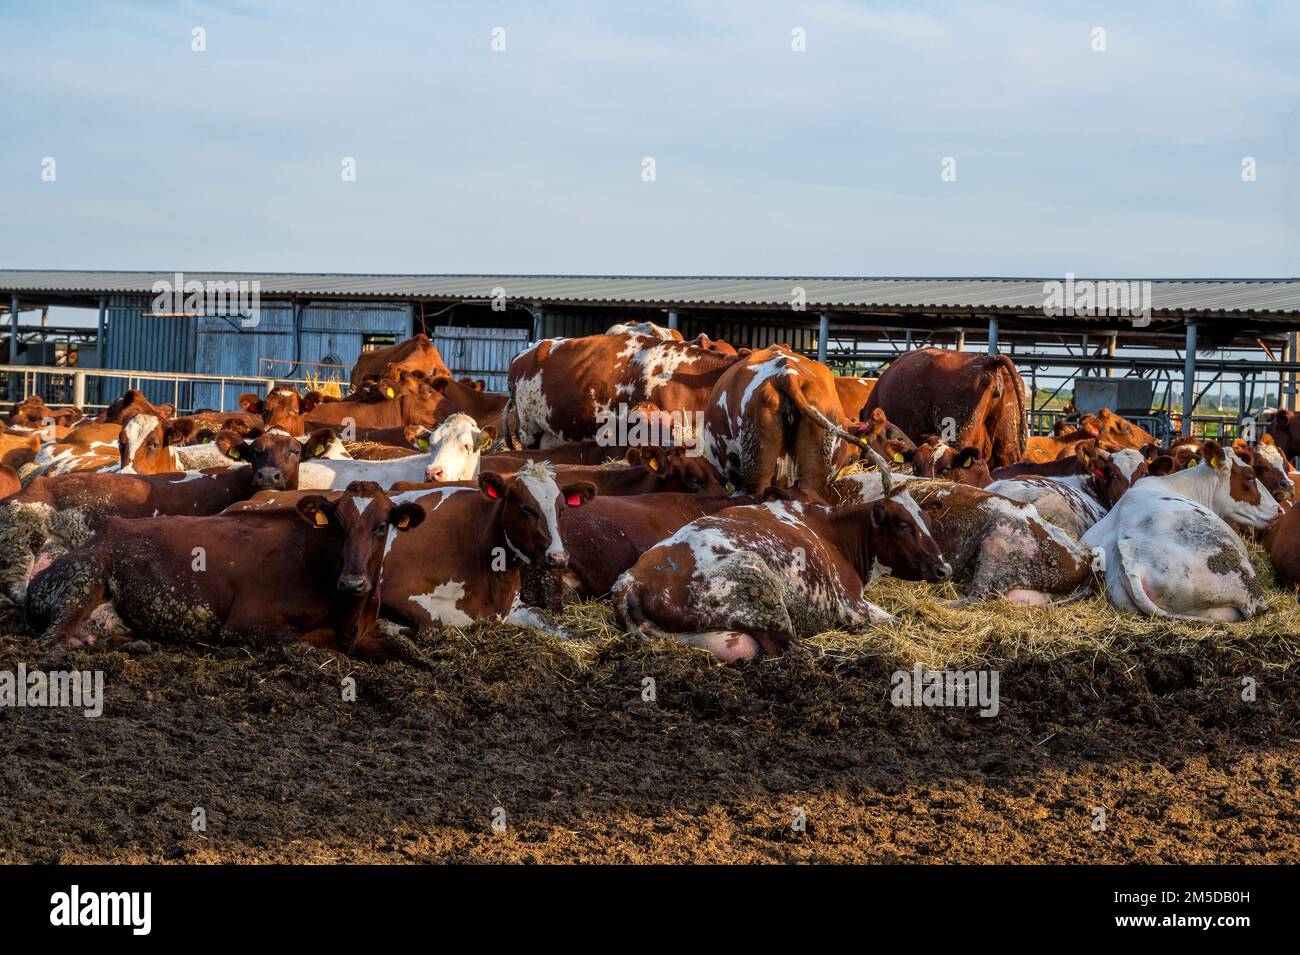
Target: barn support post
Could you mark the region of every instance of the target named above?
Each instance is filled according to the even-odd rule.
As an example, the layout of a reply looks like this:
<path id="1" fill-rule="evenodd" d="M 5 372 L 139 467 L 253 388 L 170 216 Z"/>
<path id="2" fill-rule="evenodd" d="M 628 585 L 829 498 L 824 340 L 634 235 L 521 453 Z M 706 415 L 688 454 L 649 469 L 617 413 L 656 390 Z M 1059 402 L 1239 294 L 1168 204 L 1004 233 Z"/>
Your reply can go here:
<path id="1" fill-rule="evenodd" d="M 1116 357 L 1118 333 L 1111 333 L 1108 337 L 1106 345 L 1106 357 L 1112 360 Z M 1114 368 L 1108 366 L 1106 370 L 1106 377 L 1114 377 Z"/>
<path id="2" fill-rule="evenodd" d="M 959 352 L 964 351 L 965 347 L 965 328 L 957 329 L 957 333 L 955 345 L 955 350 Z"/>
<path id="3" fill-rule="evenodd" d="M 529 310 L 532 316 L 532 321 L 531 342 L 536 342 L 540 340 L 543 326 L 543 308 L 536 306 L 529 306 Z"/>
<path id="4" fill-rule="evenodd" d="M 819 315 L 818 343 L 817 352 L 817 360 L 823 364 L 825 364 L 827 356 L 827 350 L 829 335 L 829 314 L 824 312 Z"/>
<path id="5" fill-rule="evenodd" d="M 1180 432 L 1183 437 L 1192 436 L 1192 415 L 1195 402 L 1195 363 L 1197 335 L 1196 322 L 1187 320 L 1183 381 L 1182 419 Z"/>
<path id="6" fill-rule="evenodd" d="M 678 314 L 676 309 L 669 309 L 667 312 L 667 327 L 672 330 L 678 329 Z"/>
<path id="7" fill-rule="evenodd" d="M 997 317 L 990 317 L 988 321 L 988 355 L 994 356 L 999 354 L 998 334 L 999 330 L 999 325 Z"/>
<path id="8" fill-rule="evenodd" d="M 18 351 L 20 298 L 18 292 L 14 291 L 11 295 L 11 305 L 9 361 L 10 366 L 16 364 Z M 8 396 L 10 400 L 18 400 L 19 379 L 16 374 L 10 373 L 8 377 Z"/>
<path id="9" fill-rule="evenodd" d="M 96 339 L 97 361 L 98 367 L 103 368 L 107 367 L 106 338 L 106 328 L 107 296 L 100 296 L 98 304 L 98 314 Z"/>
<path id="10" fill-rule="evenodd" d="M 1297 407 L 1297 373 L 1293 370 L 1287 373 L 1286 400 L 1280 405 L 1288 410 L 1294 411 Z M 1288 334 L 1287 341 L 1290 362 L 1296 362 L 1300 356 L 1300 334 L 1293 331 Z"/>

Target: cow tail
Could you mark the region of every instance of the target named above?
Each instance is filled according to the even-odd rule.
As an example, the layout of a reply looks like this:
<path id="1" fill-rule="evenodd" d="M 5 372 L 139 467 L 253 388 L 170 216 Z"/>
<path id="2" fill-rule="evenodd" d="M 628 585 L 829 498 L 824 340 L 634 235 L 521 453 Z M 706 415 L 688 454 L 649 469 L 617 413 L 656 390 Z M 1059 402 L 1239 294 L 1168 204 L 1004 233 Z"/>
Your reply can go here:
<path id="1" fill-rule="evenodd" d="M 795 382 L 787 374 L 780 377 L 781 389 L 800 413 L 814 422 L 828 432 L 857 446 L 874 462 L 882 477 L 882 488 L 886 496 L 890 494 L 893 486 L 888 465 L 880 455 L 860 436 L 853 434 L 831 420 L 819 409 L 809 401 Z"/>
<path id="2" fill-rule="evenodd" d="M 642 611 L 636 591 L 635 580 L 625 573 L 615 584 L 611 594 L 617 621 L 626 633 L 651 637 L 669 637 L 669 635 L 647 619 Z"/>
<path id="3" fill-rule="evenodd" d="M 998 355 L 995 359 L 998 366 L 1008 372 L 1016 394 L 1018 430 L 1018 456 L 1022 461 L 1028 448 L 1028 424 L 1025 405 L 1025 385 L 1014 363 L 1008 355 Z"/>
<path id="4" fill-rule="evenodd" d="M 510 422 L 510 415 L 515 406 L 515 399 L 513 387 L 508 387 L 507 399 L 502 411 L 500 433 L 505 443 L 505 449 L 521 449 L 522 445 L 515 434 L 511 431 Z"/>

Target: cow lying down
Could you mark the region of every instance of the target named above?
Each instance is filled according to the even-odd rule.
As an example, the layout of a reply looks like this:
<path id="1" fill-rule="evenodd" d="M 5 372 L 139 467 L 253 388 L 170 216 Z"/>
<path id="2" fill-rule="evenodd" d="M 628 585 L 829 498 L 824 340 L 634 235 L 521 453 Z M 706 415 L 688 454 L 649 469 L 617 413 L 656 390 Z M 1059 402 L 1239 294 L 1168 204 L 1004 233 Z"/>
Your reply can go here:
<path id="1" fill-rule="evenodd" d="M 1079 442 L 1076 446 L 1078 456 L 1041 465 L 1023 464 L 998 470 L 1002 472 L 1018 471 L 1017 475 L 996 480 L 986 487 L 987 491 L 1034 505 L 1041 516 L 1065 530 L 1074 538 L 1079 538 L 1109 511 L 1134 482 L 1147 474 L 1147 463 L 1139 451 L 1128 449 L 1108 452 L 1093 442 Z"/>
<path id="2" fill-rule="evenodd" d="M 227 429 L 219 433 L 214 446 L 224 455 L 228 467 L 197 471 L 144 475 L 139 474 L 80 472 L 35 478 L 25 489 L 0 502 L 0 597 L 22 605 L 29 579 L 61 554 L 87 542 L 110 517 L 142 518 L 172 515 L 195 516 L 214 514 L 258 491 L 296 489 L 300 462 L 327 452 L 332 436 L 326 431 L 296 439 L 277 429 L 245 440 Z"/>
<path id="3" fill-rule="evenodd" d="M 449 481 L 472 480 L 477 477 L 481 453 L 496 439 L 493 428 L 480 429 L 474 419 L 462 413 L 455 413 L 446 418 L 428 437 L 427 454 L 419 454 L 388 460 L 321 460 L 308 462 L 300 469 L 299 487 L 305 489 L 342 489 L 356 481 L 371 481 L 390 489 L 396 482 Z"/>
<path id="4" fill-rule="evenodd" d="M 920 508 L 938 545 L 953 569 L 953 580 L 965 584 L 966 599 L 972 601 L 1003 596 L 1015 603 L 1045 604 L 1056 595 L 1070 594 L 1089 583 L 1092 563 L 1091 550 L 1042 517 L 1033 506 L 976 487 L 893 475 L 894 483 L 903 481 Z M 869 472 L 843 476 L 832 484 L 830 492 L 833 502 L 851 506 L 882 497 L 880 474 Z"/>
<path id="5" fill-rule="evenodd" d="M 862 505 L 839 508 L 790 500 L 733 508 L 694 521 L 646 552 L 614 585 L 613 598 L 619 623 L 631 633 L 672 637 L 683 643 L 707 649 L 723 661 L 782 653 L 795 639 L 831 629 L 856 627 L 889 619 L 889 615 L 862 597 L 867 582 L 890 572 L 902 578 L 939 581 L 952 573 L 906 489 L 886 498 Z"/>
<path id="6" fill-rule="evenodd" d="M 132 520 L 110 517 L 96 540 L 61 557 L 31 581 L 27 606 L 29 625 L 48 640 L 80 646 L 98 639 L 83 626 L 100 606 L 109 602 L 123 629 L 138 639 L 181 644 L 243 642 L 258 644 L 295 641 L 378 659 L 402 652 L 403 640 L 377 624 L 380 574 L 390 535 L 416 528 L 425 515 L 418 506 L 392 503 L 376 485 L 358 484 L 333 501 L 320 494 L 299 497 L 294 508 L 199 517 L 172 517 Z"/>
<path id="7" fill-rule="evenodd" d="M 1117 609 L 1150 615 L 1186 619 L 1239 621 L 1267 608 L 1262 589 L 1240 538 L 1224 520 L 1263 529 L 1281 512 L 1275 499 L 1262 491 L 1253 469 L 1209 440 L 1202 446 L 1202 464 L 1163 476 L 1150 476 L 1136 483 L 1107 514 L 1084 535 L 1083 543 L 1102 551 L 1108 599 Z"/>

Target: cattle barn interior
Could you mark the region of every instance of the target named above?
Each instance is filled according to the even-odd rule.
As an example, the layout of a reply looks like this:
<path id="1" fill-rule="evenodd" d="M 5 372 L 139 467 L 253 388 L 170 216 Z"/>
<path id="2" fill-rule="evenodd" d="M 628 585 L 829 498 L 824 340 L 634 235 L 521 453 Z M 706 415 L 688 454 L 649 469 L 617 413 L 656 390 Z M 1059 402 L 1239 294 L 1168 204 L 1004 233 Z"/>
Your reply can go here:
<path id="1" fill-rule="evenodd" d="M 1244 420 L 1277 407 L 1295 408 L 1300 356 L 1300 279 L 1069 279 L 1064 299 L 1050 297 L 1062 280 L 1017 278 L 812 278 L 322 274 L 0 270 L 0 315 L 7 319 L 0 364 L 10 400 L 40 391 L 51 404 L 103 405 L 122 391 L 124 381 L 140 386 L 153 401 L 173 401 L 179 408 L 232 407 L 250 379 L 310 382 L 346 379 L 357 354 L 424 331 L 456 374 L 485 379 L 489 390 L 504 391 L 510 358 L 533 339 L 601 333 L 612 324 L 646 321 L 756 349 L 781 341 L 830 365 L 839 373 L 871 376 L 905 350 L 927 347 L 1008 353 L 1030 389 L 1030 431 L 1043 434 L 1077 390 L 1081 411 L 1105 404 L 1165 436 L 1181 429 L 1225 437 L 1237 434 Z M 232 295 L 226 305 L 187 307 L 181 298 L 159 298 L 179 283 L 239 283 L 256 292 L 255 307 Z M 1077 289 L 1124 285 L 1135 289 L 1122 313 L 1072 293 Z M 80 325 L 49 325 L 49 309 L 90 309 L 96 320 Z"/>

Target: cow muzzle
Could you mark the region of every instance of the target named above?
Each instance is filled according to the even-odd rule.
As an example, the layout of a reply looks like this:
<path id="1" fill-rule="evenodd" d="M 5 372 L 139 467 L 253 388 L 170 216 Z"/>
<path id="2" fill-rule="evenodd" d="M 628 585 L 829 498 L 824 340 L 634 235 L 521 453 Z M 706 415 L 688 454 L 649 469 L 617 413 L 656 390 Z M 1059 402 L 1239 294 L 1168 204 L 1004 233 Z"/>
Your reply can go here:
<path id="1" fill-rule="evenodd" d="M 556 569 L 566 567 L 569 561 L 569 556 L 566 551 L 548 551 L 544 556 L 544 563 L 549 568 Z"/>
<path id="2" fill-rule="evenodd" d="M 345 575 L 338 578 L 337 588 L 341 593 L 359 595 L 367 593 L 371 587 L 369 579 L 363 575 Z"/>
<path id="3" fill-rule="evenodd" d="M 283 473 L 280 468 L 266 467 L 258 470 L 254 476 L 254 485 L 259 488 L 274 490 L 285 490 L 285 481 Z"/>
<path id="4" fill-rule="evenodd" d="M 439 466 L 431 466 L 426 469 L 425 477 L 427 482 L 442 482 L 444 479 L 445 471 L 443 467 Z"/>

